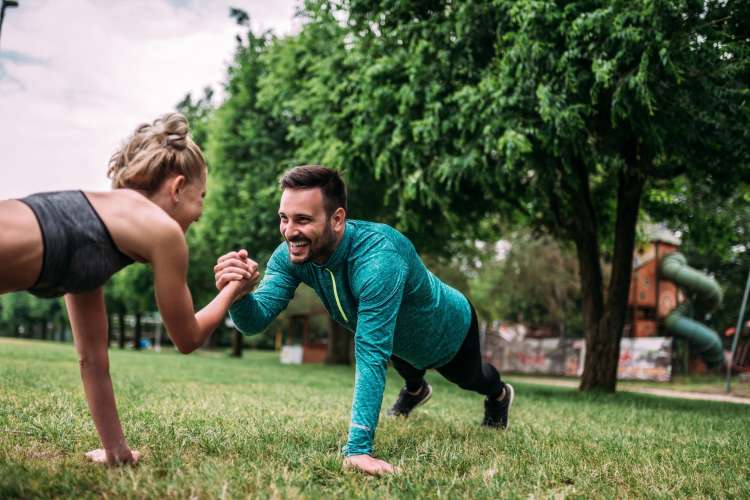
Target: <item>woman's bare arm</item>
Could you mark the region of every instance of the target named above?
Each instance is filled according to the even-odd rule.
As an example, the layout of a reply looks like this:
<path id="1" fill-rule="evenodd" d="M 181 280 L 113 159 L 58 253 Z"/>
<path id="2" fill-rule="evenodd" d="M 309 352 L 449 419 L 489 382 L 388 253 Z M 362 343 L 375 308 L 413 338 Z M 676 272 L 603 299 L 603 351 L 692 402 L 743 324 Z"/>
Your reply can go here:
<path id="1" fill-rule="evenodd" d="M 73 332 L 74 340 L 79 359 L 80 371 L 86 397 L 91 414 L 102 443 L 103 450 L 97 450 L 87 453 L 88 457 L 97 462 L 105 462 L 113 465 L 123 463 L 136 463 L 140 457 L 140 453 L 130 450 L 124 436 L 118 414 L 109 369 L 107 319 L 103 292 L 101 288 L 81 294 L 66 294 L 65 300 Z"/>
<path id="2" fill-rule="evenodd" d="M 163 320 L 171 338 L 180 352 L 187 354 L 200 347 L 215 329 L 220 325 L 232 303 L 242 294 L 247 293 L 247 280 L 257 283 L 259 276 L 256 266 L 248 267 L 244 281 L 236 281 L 222 289 L 210 303 L 196 313 L 190 292 L 187 285 L 188 252 L 184 236 L 179 230 L 162 232 L 154 245 L 150 258 L 154 273 L 156 299 Z"/>

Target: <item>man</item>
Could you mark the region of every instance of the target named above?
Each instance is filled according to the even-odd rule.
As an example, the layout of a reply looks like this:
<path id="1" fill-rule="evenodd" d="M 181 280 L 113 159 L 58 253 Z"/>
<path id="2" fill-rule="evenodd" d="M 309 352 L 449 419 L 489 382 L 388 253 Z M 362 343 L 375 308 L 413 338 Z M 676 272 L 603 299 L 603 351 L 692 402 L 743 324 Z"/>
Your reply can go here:
<path id="1" fill-rule="evenodd" d="M 277 248 L 269 260 L 264 278 L 255 292 L 247 295 L 233 305 L 229 313 L 238 329 L 245 333 L 261 332 L 287 305 L 301 281 L 314 289 L 333 318 L 355 334 L 356 377 L 348 442 L 345 448 L 345 466 L 376 475 L 394 472 L 394 466 L 372 456 L 374 434 L 380 412 L 389 358 L 406 383 L 388 414 L 407 417 L 413 409 L 429 400 L 432 390 L 424 379 L 425 368 L 434 368 L 453 383 L 486 396 L 483 425 L 506 430 L 514 392 L 512 386 L 503 383 L 497 371 L 490 365 L 481 362 L 476 314 L 469 302 L 461 293 L 438 280 L 423 264 L 411 242 L 399 232 L 387 225 L 346 219 L 346 188 L 337 171 L 319 166 L 301 166 L 288 171 L 281 180 L 280 229 L 285 241 Z M 255 265 L 243 250 L 222 255 L 215 268 L 217 287 L 221 289 L 229 282 L 241 278 L 248 265 Z"/>

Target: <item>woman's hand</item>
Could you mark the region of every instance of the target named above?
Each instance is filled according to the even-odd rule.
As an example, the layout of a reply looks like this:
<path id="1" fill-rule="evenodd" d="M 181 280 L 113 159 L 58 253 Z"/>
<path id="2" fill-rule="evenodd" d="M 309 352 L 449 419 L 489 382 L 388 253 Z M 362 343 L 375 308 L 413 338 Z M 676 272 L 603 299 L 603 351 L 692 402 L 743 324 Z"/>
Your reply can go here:
<path id="1" fill-rule="evenodd" d="M 87 452 L 85 455 L 89 460 L 95 463 L 104 464 L 113 466 L 120 465 L 134 465 L 138 463 L 142 455 L 139 451 L 124 447 L 124 448 L 117 450 L 112 450 L 98 449 Z"/>
<path id="2" fill-rule="evenodd" d="M 77 294 L 66 294 L 65 300 L 73 332 L 76 349 L 78 354 L 80 371 L 87 402 L 96 428 L 104 449 L 89 452 L 86 456 L 94 462 L 112 464 L 137 462 L 141 453 L 131 452 L 124 437 L 117 410 L 109 368 L 107 336 L 107 318 L 103 290 L 100 288 L 94 291 Z"/>

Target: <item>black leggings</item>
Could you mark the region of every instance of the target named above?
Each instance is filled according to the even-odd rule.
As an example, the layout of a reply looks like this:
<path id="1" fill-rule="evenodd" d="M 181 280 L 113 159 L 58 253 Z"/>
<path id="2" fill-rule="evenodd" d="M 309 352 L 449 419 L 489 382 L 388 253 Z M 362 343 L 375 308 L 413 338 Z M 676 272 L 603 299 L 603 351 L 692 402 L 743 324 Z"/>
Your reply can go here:
<path id="1" fill-rule="evenodd" d="M 478 322 L 475 310 L 471 305 L 472 316 L 470 326 L 465 339 L 458 351 L 451 361 L 435 369 L 447 379 L 464 389 L 474 391 L 492 398 L 498 397 L 503 391 L 505 385 L 501 380 L 499 373 L 492 365 L 482 362 L 480 352 Z M 396 370 L 406 381 L 407 390 L 414 393 L 421 388 L 424 382 L 425 370 L 416 368 L 404 360 L 393 355 L 391 359 Z"/>

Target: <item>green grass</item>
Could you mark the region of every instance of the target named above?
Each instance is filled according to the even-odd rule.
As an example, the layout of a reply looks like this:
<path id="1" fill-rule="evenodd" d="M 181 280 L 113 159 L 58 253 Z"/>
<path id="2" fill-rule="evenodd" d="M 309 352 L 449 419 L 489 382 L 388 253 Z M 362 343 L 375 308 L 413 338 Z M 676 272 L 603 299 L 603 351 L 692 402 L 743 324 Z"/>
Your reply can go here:
<path id="1" fill-rule="evenodd" d="M 402 474 L 380 479 L 342 470 L 339 450 L 346 440 L 354 372 L 348 367 L 281 366 L 275 353 L 248 352 L 242 360 L 211 352 L 188 356 L 111 350 L 111 369 L 125 431 L 132 446 L 146 453 L 140 466 L 114 469 L 87 464 L 82 453 L 99 445 L 81 390 L 75 353 L 71 345 L 0 339 L 0 498 L 19 497 L 243 498 L 418 497 L 474 498 L 579 496 L 584 497 L 693 497 L 750 497 L 750 410 L 744 405 L 675 400 L 635 394 L 585 395 L 569 389 L 518 384 L 511 429 L 505 433 L 480 429 L 481 397 L 453 387 L 434 372 L 427 375 L 435 390 L 433 399 L 407 420 L 381 419 L 376 441 L 377 455 L 402 467 Z M 384 402 L 393 402 L 400 383 L 391 371 Z"/>

